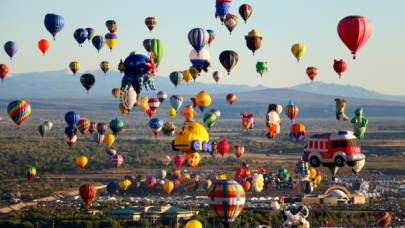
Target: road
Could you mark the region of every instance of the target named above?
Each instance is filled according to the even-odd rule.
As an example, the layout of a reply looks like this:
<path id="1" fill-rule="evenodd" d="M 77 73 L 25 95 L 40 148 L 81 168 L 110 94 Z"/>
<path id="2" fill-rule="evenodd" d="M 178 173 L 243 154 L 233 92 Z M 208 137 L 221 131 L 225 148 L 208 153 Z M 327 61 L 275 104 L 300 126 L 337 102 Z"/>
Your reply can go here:
<path id="1" fill-rule="evenodd" d="M 20 210 L 20 209 L 28 206 L 37 205 L 38 202 L 44 202 L 49 201 L 62 200 L 70 197 L 79 195 L 79 190 L 68 193 L 66 193 L 50 196 L 38 199 L 35 199 L 35 201 L 17 204 L 9 205 L 0 209 L 0 213 L 7 213 Z M 106 187 L 106 185 L 102 185 L 104 186 L 100 186 L 96 187 L 97 190 L 102 189 Z"/>

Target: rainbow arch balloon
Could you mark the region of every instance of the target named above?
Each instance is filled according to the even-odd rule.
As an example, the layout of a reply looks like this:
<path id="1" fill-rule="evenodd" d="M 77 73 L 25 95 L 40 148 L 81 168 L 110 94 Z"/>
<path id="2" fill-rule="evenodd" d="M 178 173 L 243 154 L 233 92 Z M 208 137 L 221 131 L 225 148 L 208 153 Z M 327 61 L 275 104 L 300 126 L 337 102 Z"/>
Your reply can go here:
<path id="1" fill-rule="evenodd" d="M 31 108 L 28 102 L 21 100 L 15 100 L 10 103 L 7 108 L 8 113 L 11 119 L 19 126 L 21 125 L 23 121 L 24 121 L 30 116 L 31 112 Z M 20 126 L 18 129 L 20 130 Z"/>

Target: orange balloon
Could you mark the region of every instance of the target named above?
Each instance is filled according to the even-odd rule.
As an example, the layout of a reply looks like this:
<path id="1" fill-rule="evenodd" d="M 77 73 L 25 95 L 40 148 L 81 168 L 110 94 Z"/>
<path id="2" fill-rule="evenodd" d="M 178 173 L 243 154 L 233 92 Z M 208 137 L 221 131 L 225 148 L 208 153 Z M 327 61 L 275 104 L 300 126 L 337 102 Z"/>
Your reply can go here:
<path id="1" fill-rule="evenodd" d="M 48 49 L 50 45 L 49 41 L 48 41 L 44 39 L 43 39 L 39 41 L 38 44 L 39 49 L 43 52 L 43 55 L 45 55 L 45 53 Z"/>

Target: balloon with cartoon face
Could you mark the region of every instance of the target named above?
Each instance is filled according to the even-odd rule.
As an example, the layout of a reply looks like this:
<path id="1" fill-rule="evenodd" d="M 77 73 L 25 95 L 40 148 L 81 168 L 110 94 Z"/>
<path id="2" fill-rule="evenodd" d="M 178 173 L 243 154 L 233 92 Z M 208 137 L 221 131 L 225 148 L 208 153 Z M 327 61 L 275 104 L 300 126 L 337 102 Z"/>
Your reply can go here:
<path id="1" fill-rule="evenodd" d="M 197 166 L 200 162 L 200 154 L 197 152 L 189 152 L 191 153 L 186 153 L 187 160 L 187 164 L 192 168 L 198 167 Z"/>
<path id="2" fill-rule="evenodd" d="M 134 88 L 138 95 L 144 86 L 147 91 L 147 85 L 154 91 L 154 83 L 152 77 L 148 77 L 147 68 L 145 64 L 149 62 L 149 58 L 144 55 L 136 54 L 133 51 L 125 60 L 123 64 L 120 65 L 121 69 L 119 69 L 124 71 L 125 75 L 122 80 L 121 89 L 124 89 L 130 83 Z"/>

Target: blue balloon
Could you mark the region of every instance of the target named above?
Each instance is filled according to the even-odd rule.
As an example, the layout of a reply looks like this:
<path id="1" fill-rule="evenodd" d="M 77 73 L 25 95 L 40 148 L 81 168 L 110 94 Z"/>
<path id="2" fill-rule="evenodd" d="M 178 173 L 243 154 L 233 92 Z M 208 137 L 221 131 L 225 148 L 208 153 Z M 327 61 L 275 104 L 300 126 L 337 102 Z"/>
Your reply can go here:
<path id="1" fill-rule="evenodd" d="M 93 45 L 98 51 L 99 52 L 104 46 L 106 41 L 104 37 L 102 36 L 94 36 L 92 40 Z"/>
<path id="2" fill-rule="evenodd" d="M 230 5 L 228 4 L 232 1 L 228 0 L 216 0 L 216 9 L 215 18 L 217 18 L 218 16 L 223 23 L 226 18 L 230 18 L 230 9 L 229 11 Z"/>
<path id="3" fill-rule="evenodd" d="M 74 37 L 81 47 L 80 43 L 81 44 L 87 39 L 88 35 L 88 31 L 86 29 L 80 28 L 76 30 L 74 34 Z"/>
<path id="4" fill-rule="evenodd" d="M 195 28 L 190 31 L 188 35 L 188 39 L 190 43 L 196 51 L 198 55 L 200 52 L 204 47 L 207 43 L 209 39 L 209 35 L 207 31 L 205 29 L 199 28 Z"/>
<path id="5" fill-rule="evenodd" d="M 154 85 L 153 78 L 147 76 L 147 68 L 145 64 L 149 62 L 149 58 L 147 56 L 138 54 L 132 54 L 132 53 L 124 60 L 125 69 L 124 71 L 125 75 L 122 80 L 121 90 L 126 88 L 127 85 L 130 84 L 132 85 L 135 91 L 139 94 L 143 87 L 147 88 L 147 84 L 153 90 L 155 90 Z"/>
<path id="6" fill-rule="evenodd" d="M 65 113 L 65 120 L 67 124 L 71 127 L 76 127 L 76 125 L 79 121 L 80 119 L 80 115 L 77 113 L 72 111 Z"/>
<path id="7" fill-rule="evenodd" d="M 166 99 L 167 97 L 167 93 L 163 91 L 159 91 L 161 92 L 158 92 L 157 96 L 159 101 L 161 102 L 159 103 L 163 103 Z"/>
<path id="8" fill-rule="evenodd" d="M 154 118 L 149 121 L 149 125 L 151 129 L 159 129 L 163 126 L 163 122 L 162 120 L 157 118 Z"/>
<path id="9" fill-rule="evenodd" d="M 63 17 L 60 16 L 55 14 L 48 14 L 45 16 L 45 20 L 44 23 L 47 30 L 51 33 L 55 41 L 55 36 L 63 29 L 65 22 L 63 18 Z"/>

